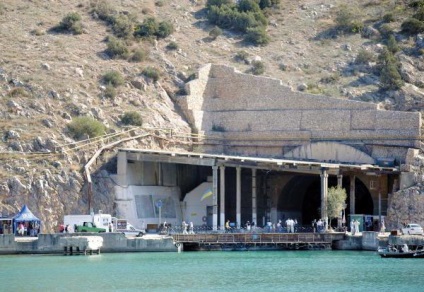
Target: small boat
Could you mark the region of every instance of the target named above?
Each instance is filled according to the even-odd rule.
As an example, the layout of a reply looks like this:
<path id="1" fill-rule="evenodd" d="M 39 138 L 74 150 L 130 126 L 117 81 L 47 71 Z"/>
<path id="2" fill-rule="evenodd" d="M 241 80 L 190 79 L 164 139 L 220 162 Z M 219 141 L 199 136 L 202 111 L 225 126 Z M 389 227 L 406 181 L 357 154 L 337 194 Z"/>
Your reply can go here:
<path id="1" fill-rule="evenodd" d="M 424 258 L 424 249 L 414 250 L 409 250 L 408 246 L 406 244 L 402 247 L 398 248 L 390 245 L 386 247 L 379 247 L 377 253 L 383 258 Z"/>

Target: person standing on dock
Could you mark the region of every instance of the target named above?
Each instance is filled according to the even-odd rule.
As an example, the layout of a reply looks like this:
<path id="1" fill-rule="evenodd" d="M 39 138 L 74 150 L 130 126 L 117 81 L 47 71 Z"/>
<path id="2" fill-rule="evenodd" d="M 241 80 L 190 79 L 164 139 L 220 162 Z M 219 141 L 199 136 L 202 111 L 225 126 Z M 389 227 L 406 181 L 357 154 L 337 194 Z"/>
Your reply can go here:
<path id="1" fill-rule="evenodd" d="M 317 229 L 318 233 L 322 232 L 323 228 L 323 222 L 320 218 L 317 223 Z"/>
<path id="2" fill-rule="evenodd" d="M 282 227 L 281 222 L 283 221 L 279 220 L 278 219 L 277 227 L 277 231 L 279 234 L 282 230 L 281 231 Z"/>
<path id="3" fill-rule="evenodd" d="M 250 221 L 247 221 L 246 224 L 246 228 L 247 232 L 250 232 L 251 230 L 251 226 Z"/>
<path id="4" fill-rule="evenodd" d="M 25 231 L 24 226 L 21 222 L 18 226 L 18 234 L 22 236 L 23 236 Z"/>
<path id="5" fill-rule="evenodd" d="M 183 234 L 188 234 L 187 229 L 188 225 L 184 220 L 182 223 Z"/>
<path id="6" fill-rule="evenodd" d="M 194 231 L 194 227 L 193 222 L 190 222 L 189 227 L 189 234 L 195 234 Z"/>
<path id="7" fill-rule="evenodd" d="M 287 233 L 290 233 L 290 220 L 292 219 L 288 218 L 285 222 L 286 226 L 286 229 Z"/>

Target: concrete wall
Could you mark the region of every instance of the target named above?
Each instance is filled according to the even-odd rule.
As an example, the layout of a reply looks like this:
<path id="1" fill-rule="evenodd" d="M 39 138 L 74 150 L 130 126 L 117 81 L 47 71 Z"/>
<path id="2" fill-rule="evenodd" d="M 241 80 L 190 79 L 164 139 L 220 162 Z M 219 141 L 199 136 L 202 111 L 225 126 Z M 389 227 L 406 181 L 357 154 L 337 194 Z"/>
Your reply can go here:
<path id="1" fill-rule="evenodd" d="M 206 220 L 202 219 L 207 216 L 207 206 L 213 206 L 213 199 L 212 195 L 207 197 L 202 200 L 203 195 L 213 190 L 212 182 L 204 182 L 188 193 L 186 195 L 183 202 L 183 218 L 187 223 L 192 222 L 196 226 L 201 226 L 206 224 Z"/>
<path id="2" fill-rule="evenodd" d="M 39 234 L 38 238 L 33 238 L 23 241 L 15 241 L 15 235 L 0 235 L 0 254 L 17 254 L 21 253 L 28 254 L 40 254 L 63 253 L 63 247 L 58 243 L 61 237 L 83 236 L 87 236 L 87 233 L 76 233 L 72 234 Z M 97 233 L 91 235 L 100 236 L 103 238 L 103 247 L 101 248 L 101 252 L 141 252 L 178 251 L 174 244 L 172 237 L 163 237 L 155 239 L 137 238 L 126 238 L 125 235 L 118 233 Z"/>
<path id="3" fill-rule="evenodd" d="M 0 254 L 5 253 L 3 254 L 14 253 L 16 252 L 16 247 L 15 236 L 12 234 L 5 234 L 7 235 L 2 234 L 1 236 L 0 234 Z"/>
<path id="4" fill-rule="evenodd" d="M 173 225 L 180 225 L 182 220 L 180 201 L 181 196 L 179 187 L 149 186 L 136 186 L 132 185 L 125 187 L 118 185 L 115 188 L 115 194 L 116 212 L 118 217 L 122 217 L 126 219 L 135 227 L 139 229 L 147 228 L 147 224 L 159 224 L 158 214 L 154 217 L 149 216 L 147 217 L 142 214 L 147 213 L 152 213 L 144 210 L 155 208 L 155 204 L 157 200 L 161 200 L 165 203 L 168 202 L 173 205 L 172 207 L 175 212 L 175 217 L 167 217 L 165 211 L 165 206 L 162 207 L 161 222 L 167 221 L 169 223 Z M 137 196 L 149 197 L 147 201 L 141 199 L 140 202 L 150 202 L 146 205 L 141 205 L 137 206 Z"/>
<path id="5" fill-rule="evenodd" d="M 284 152 L 291 150 L 284 147 L 302 146 L 316 140 L 334 140 L 357 147 L 360 143 L 381 145 L 377 148 L 369 147 L 361 149 L 374 158 L 393 157 L 401 161 L 405 160 L 407 148 L 419 148 L 419 143 L 421 120 L 420 113 L 388 111 L 380 109 L 376 104 L 334 98 L 292 91 L 279 80 L 240 73 L 233 68 L 225 66 L 208 64 L 199 70 L 198 78 L 186 84 L 188 95 L 179 99 L 179 103 L 191 123 L 199 132 L 223 138 L 221 145 L 205 146 L 205 151 L 232 154 L 284 157 Z"/>
<path id="6" fill-rule="evenodd" d="M 365 250 L 371 250 L 376 251 L 379 246 L 380 242 L 378 237 L 379 233 L 377 232 L 364 231 L 363 233 L 362 231 L 362 249 Z"/>

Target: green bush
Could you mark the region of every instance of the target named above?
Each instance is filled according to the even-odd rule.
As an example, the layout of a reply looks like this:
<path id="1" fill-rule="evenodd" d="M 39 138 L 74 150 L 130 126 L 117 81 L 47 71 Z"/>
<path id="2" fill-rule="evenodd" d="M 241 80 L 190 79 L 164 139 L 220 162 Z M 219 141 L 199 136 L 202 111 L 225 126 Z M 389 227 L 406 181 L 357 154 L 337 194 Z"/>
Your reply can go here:
<path id="1" fill-rule="evenodd" d="M 413 15 L 413 18 L 417 19 L 421 21 L 424 21 L 424 7 L 420 7 L 417 12 Z"/>
<path id="2" fill-rule="evenodd" d="M 270 39 L 271 38 L 267 35 L 264 27 L 257 27 L 253 28 L 249 28 L 245 37 L 245 41 L 252 43 L 256 45 L 265 45 L 269 43 Z"/>
<path id="3" fill-rule="evenodd" d="M 216 6 L 220 7 L 224 5 L 232 5 L 233 3 L 233 1 L 231 0 L 207 0 L 207 5 L 206 3 L 207 8 L 210 8 L 212 6 Z"/>
<path id="4" fill-rule="evenodd" d="M 241 0 L 234 3 L 234 1 L 213 1 L 211 0 L 207 2 L 208 13 L 207 16 L 209 22 L 223 29 L 229 29 L 242 32 L 247 35 L 246 40 L 256 45 L 264 45 L 269 42 L 269 38 L 266 33 L 265 28 L 268 23 L 268 20 L 260 6 L 261 2 L 257 0 Z M 268 2 L 263 2 L 261 6 L 268 6 Z"/>
<path id="5" fill-rule="evenodd" d="M 409 4 L 410 7 L 418 8 L 419 7 L 424 7 L 424 0 L 418 0 L 414 1 L 411 1 Z"/>
<path id="6" fill-rule="evenodd" d="M 77 117 L 70 123 L 69 123 L 67 127 L 73 138 L 78 140 L 86 135 L 90 138 L 92 138 L 100 136 L 104 134 L 106 129 L 104 125 L 100 122 L 90 117 Z"/>
<path id="7" fill-rule="evenodd" d="M 113 21 L 112 28 L 113 33 L 118 37 L 123 38 L 128 38 L 132 36 L 134 31 L 135 23 L 132 19 L 126 15 L 120 15 L 116 17 L 115 17 Z"/>
<path id="8" fill-rule="evenodd" d="M 149 78 L 153 79 L 154 82 L 158 81 L 160 77 L 160 73 L 159 72 L 156 68 L 152 67 L 146 67 L 142 72 L 143 75 Z"/>
<path id="9" fill-rule="evenodd" d="M 274 6 L 278 6 L 281 2 L 281 0 L 260 0 L 259 3 L 260 8 L 263 9 L 269 8 Z"/>
<path id="10" fill-rule="evenodd" d="M 172 23 L 165 21 L 158 23 L 154 17 L 149 17 L 136 27 L 134 34 L 137 37 L 141 37 L 146 38 L 150 37 L 165 38 L 170 35 L 174 32 L 174 28 L 172 24 Z"/>
<path id="11" fill-rule="evenodd" d="M 130 59 L 131 62 L 140 62 L 144 61 L 147 57 L 147 52 L 144 50 L 140 48 L 134 51 Z"/>
<path id="12" fill-rule="evenodd" d="M 154 35 L 157 32 L 159 25 L 154 17 L 150 17 L 146 19 L 136 28 L 135 33 L 135 35 L 141 37 L 150 37 Z"/>
<path id="13" fill-rule="evenodd" d="M 102 79 L 105 84 L 109 84 L 116 88 L 124 84 L 125 81 L 123 77 L 120 72 L 116 71 L 109 71 L 104 75 Z"/>
<path id="14" fill-rule="evenodd" d="M 254 0 L 239 0 L 238 3 L 238 10 L 241 12 L 258 12 L 261 10 L 259 4 L 259 3 Z"/>
<path id="15" fill-rule="evenodd" d="M 157 32 L 154 34 L 159 38 L 165 38 L 172 34 L 174 32 L 174 28 L 171 22 L 163 21 L 159 23 Z"/>
<path id="16" fill-rule="evenodd" d="M 358 21 L 359 15 L 360 17 L 359 12 L 346 5 L 343 5 L 339 10 L 336 15 L 336 19 L 335 20 L 339 31 L 341 31 L 349 33 L 358 33 L 362 31 L 364 26 L 364 25 L 359 19 Z"/>
<path id="17" fill-rule="evenodd" d="M 104 97 L 108 98 L 109 99 L 114 99 L 116 97 L 117 93 L 117 91 L 115 87 L 111 84 L 107 84 L 104 92 Z"/>
<path id="18" fill-rule="evenodd" d="M 107 23 L 112 24 L 115 20 L 116 15 L 118 15 L 117 11 L 108 1 L 104 0 L 100 0 L 95 2 L 91 5 L 93 8 L 91 13 L 100 19 L 107 22 Z"/>
<path id="19" fill-rule="evenodd" d="M 391 36 L 389 35 L 393 34 L 393 29 L 390 25 L 386 23 L 386 24 L 381 25 L 379 30 L 382 35 L 386 37 Z"/>
<path id="20" fill-rule="evenodd" d="M 83 28 L 81 22 L 81 17 L 78 13 L 74 12 L 70 12 L 72 13 L 69 13 L 63 18 L 58 27 L 59 30 L 70 32 L 74 34 L 80 34 L 83 32 Z"/>
<path id="21" fill-rule="evenodd" d="M 355 63 L 358 64 L 368 64 L 369 62 L 373 62 L 376 61 L 376 58 L 373 53 L 364 49 L 360 49 L 355 59 Z"/>
<path id="22" fill-rule="evenodd" d="M 243 62 L 247 64 L 248 63 L 249 53 L 245 51 L 240 51 L 236 53 L 235 57 L 234 57 L 236 61 L 238 61 Z"/>
<path id="23" fill-rule="evenodd" d="M 141 115 L 137 112 L 132 111 L 130 112 L 126 112 L 121 118 L 121 123 L 125 125 L 142 126 L 142 119 Z"/>
<path id="24" fill-rule="evenodd" d="M 403 32 L 411 34 L 418 34 L 424 32 L 424 22 L 414 18 L 410 18 L 406 20 L 401 24 L 401 28 Z"/>
<path id="25" fill-rule="evenodd" d="M 399 63 L 396 59 L 396 57 L 392 54 L 386 46 L 380 54 L 378 58 L 378 63 L 380 70 L 381 68 L 380 75 L 380 85 L 383 89 L 387 89 L 394 90 L 399 89 L 405 84 L 399 72 L 399 67 L 400 67 Z"/>
<path id="26" fill-rule="evenodd" d="M 393 22 L 395 21 L 395 17 L 393 13 L 390 12 L 388 13 L 383 16 L 383 21 L 386 23 Z"/>
<path id="27" fill-rule="evenodd" d="M 108 37 L 106 54 L 107 53 L 111 58 L 119 58 L 124 59 L 128 58 L 129 52 L 128 48 L 125 42 L 118 39 L 114 37 L 110 36 L 111 37 Z"/>
<path id="28" fill-rule="evenodd" d="M 391 89 L 395 90 L 399 89 L 404 85 L 404 81 L 403 81 L 396 65 L 394 64 L 388 64 L 387 66 L 383 67 L 380 73 L 380 84 L 382 88 L 387 89 Z"/>
<path id="29" fill-rule="evenodd" d="M 165 47 L 169 50 L 177 50 L 178 48 L 178 44 L 176 42 L 172 41 Z"/>
<path id="30" fill-rule="evenodd" d="M 390 52 L 394 54 L 400 50 L 399 46 L 394 36 L 392 35 L 390 35 L 387 41 L 387 47 Z"/>
<path id="31" fill-rule="evenodd" d="M 256 75 L 262 75 L 265 71 L 265 66 L 263 62 L 261 61 L 253 61 L 252 64 L 252 69 L 251 69 L 253 74 Z"/>
<path id="32" fill-rule="evenodd" d="M 222 35 L 223 31 L 219 27 L 215 26 L 209 33 L 210 38 L 211 38 L 215 40 L 218 36 Z"/>

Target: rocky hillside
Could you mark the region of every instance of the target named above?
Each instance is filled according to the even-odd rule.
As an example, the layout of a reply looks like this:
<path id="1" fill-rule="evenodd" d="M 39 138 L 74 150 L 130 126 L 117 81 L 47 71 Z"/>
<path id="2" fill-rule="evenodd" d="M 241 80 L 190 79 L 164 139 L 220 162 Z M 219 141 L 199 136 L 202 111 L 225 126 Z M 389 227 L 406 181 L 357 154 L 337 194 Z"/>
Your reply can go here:
<path id="1" fill-rule="evenodd" d="M 354 0 L 347 5 L 345 0 L 322 0 L 280 1 L 280 5 L 267 9 L 269 44 L 265 46 L 256 46 L 246 43 L 240 33 L 224 29 L 217 38 L 211 38 L 210 32 L 214 26 L 208 22 L 204 0 L 124 0 L 120 1 L 92 0 L 3 0 L 0 4 L 0 121 L 3 139 L 0 143 L 2 163 L 0 167 L 0 203 L 5 206 L 2 214 L 17 211 L 24 202 L 45 222 L 47 230 L 51 231 L 66 213 L 87 212 L 88 198 L 82 168 L 101 144 L 93 144 L 89 147 L 77 147 L 78 140 L 90 137 L 76 138 L 67 126 L 80 116 L 89 116 L 102 123 L 110 134 L 124 131 L 122 116 L 129 112 L 136 112 L 142 117 L 143 127 L 170 128 L 177 132 L 190 133 L 190 127 L 173 104 L 184 84 L 199 67 L 206 63 L 216 63 L 234 66 L 243 72 L 252 72 L 252 66 L 258 62 L 264 67 L 264 72 L 255 73 L 280 79 L 294 90 L 299 90 L 349 99 L 377 102 L 390 109 L 421 111 L 424 97 L 424 35 L 402 33 L 402 23 L 419 9 L 409 5 L 412 1 Z M 128 30 L 119 30 L 104 18 L 98 8 L 108 6 L 111 14 L 136 24 L 141 23 L 150 17 L 173 24 L 174 32 L 164 38 L 148 38 L 122 37 Z M 377 60 L 388 43 L 389 35 L 393 35 L 399 48 L 394 54 L 401 77 L 405 83 L 401 88 L 382 89 L 380 85 L 381 65 Z M 108 170 L 113 172 L 113 167 L 97 172 L 94 188 L 95 208 L 111 212 L 113 182 L 108 177 Z M 125 46 L 126 54 L 124 58 L 110 55 L 110 45 L 112 37 Z M 134 140 L 132 146 L 165 147 L 158 138 Z M 123 79 L 113 89 L 105 81 L 105 75 L 113 71 Z M 68 27 L 70 12 L 79 25 Z M 138 26 L 130 26 L 126 28 L 132 33 Z"/>

